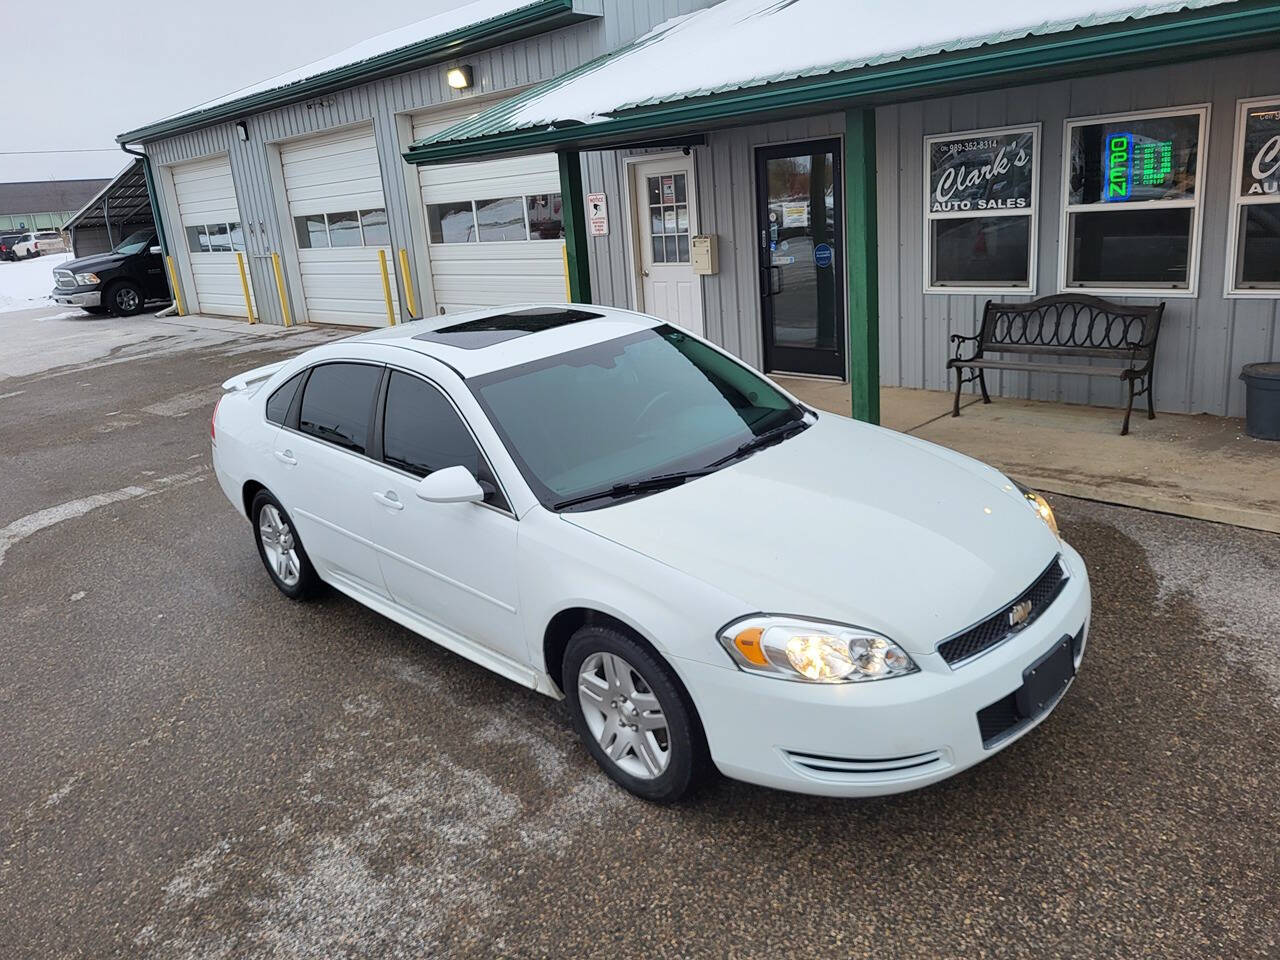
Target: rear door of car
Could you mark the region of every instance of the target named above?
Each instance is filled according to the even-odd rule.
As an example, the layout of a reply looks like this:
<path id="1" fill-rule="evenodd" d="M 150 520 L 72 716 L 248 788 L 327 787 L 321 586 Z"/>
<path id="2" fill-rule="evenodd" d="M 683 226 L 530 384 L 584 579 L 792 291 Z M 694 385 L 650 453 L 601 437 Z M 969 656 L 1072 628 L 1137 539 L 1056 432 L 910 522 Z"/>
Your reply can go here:
<path id="1" fill-rule="evenodd" d="M 367 457 L 375 401 L 385 367 L 372 362 L 343 360 L 319 363 L 309 369 L 284 427 L 275 435 L 271 487 L 291 517 L 306 552 L 322 577 L 340 587 L 351 586 L 383 599 L 387 594 L 373 542 L 373 502 L 368 492 L 375 487 L 381 469 Z"/>

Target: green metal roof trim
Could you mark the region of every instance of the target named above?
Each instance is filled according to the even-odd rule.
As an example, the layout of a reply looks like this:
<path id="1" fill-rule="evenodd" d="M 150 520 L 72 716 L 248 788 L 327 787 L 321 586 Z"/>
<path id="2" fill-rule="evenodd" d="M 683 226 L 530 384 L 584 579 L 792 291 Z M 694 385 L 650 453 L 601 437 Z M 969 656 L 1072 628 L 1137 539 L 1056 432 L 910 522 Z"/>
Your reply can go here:
<path id="1" fill-rule="evenodd" d="M 144 142 L 252 114 L 393 74 L 430 65 L 521 39 L 598 16 L 576 10 L 574 0 L 535 0 L 528 4 L 495 17 L 295 82 L 169 118 L 120 134 L 116 139 L 119 144 Z"/>
<path id="2" fill-rule="evenodd" d="M 835 108 L 918 97 L 945 87 L 973 89 L 985 84 L 1029 81 L 1076 71 L 1103 58 L 1136 57 L 1134 65 L 1280 43 L 1280 1 L 1224 3 L 1213 0 L 1192 0 L 1187 3 L 1138 8 L 1081 20 L 1046 24 L 1038 28 L 957 41 L 941 51 L 936 47 L 882 56 L 863 62 L 813 70 L 804 76 L 761 80 L 748 86 L 736 83 L 721 90 L 700 90 L 659 101 L 651 99 L 614 111 L 591 123 L 578 120 L 519 127 L 511 122 L 528 104 L 632 51 L 661 39 L 661 31 L 535 87 L 411 145 L 404 155 L 407 162 L 427 164 L 559 148 L 604 147 L 634 136 L 729 125 L 747 116 L 813 108 Z"/>

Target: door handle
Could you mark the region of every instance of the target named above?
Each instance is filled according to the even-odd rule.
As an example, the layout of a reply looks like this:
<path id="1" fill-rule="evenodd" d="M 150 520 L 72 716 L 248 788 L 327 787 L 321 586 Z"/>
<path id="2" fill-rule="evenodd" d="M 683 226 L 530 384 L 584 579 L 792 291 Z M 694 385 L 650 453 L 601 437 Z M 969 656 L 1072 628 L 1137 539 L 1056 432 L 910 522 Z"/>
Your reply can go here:
<path id="1" fill-rule="evenodd" d="M 650 276 L 650 273 L 648 269 L 642 269 L 642 276 L 646 278 Z"/>
<path id="2" fill-rule="evenodd" d="M 274 456 L 280 461 L 289 465 L 296 465 L 298 461 L 292 454 L 291 450 L 286 450 L 282 452 L 277 450 L 278 451 L 274 451 Z"/>
<path id="3" fill-rule="evenodd" d="M 404 509 L 404 505 L 399 499 L 397 495 L 394 491 L 388 491 L 385 493 L 374 491 L 372 495 L 374 499 L 384 506 L 398 511 Z"/>

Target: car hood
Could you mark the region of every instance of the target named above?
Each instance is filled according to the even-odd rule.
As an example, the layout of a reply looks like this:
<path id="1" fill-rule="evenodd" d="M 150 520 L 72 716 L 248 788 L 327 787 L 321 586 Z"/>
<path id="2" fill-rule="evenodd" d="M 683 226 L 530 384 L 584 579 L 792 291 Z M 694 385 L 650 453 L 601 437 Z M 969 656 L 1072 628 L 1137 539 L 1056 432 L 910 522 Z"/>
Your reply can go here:
<path id="1" fill-rule="evenodd" d="M 884 633 L 912 653 L 932 652 L 939 641 L 977 622 L 1012 601 L 1046 568 L 1060 548 L 1058 541 L 1004 476 L 994 469 L 949 450 L 892 431 L 825 414 L 806 431 L 730 467 L 669 490 L 594 511 L 562 514 L 565 520 L 690 575 L 744 601 L 744 614 L 758 611 L 799 615 L 858 625 Z"/>
<path id="2" fill-rule="evenodd" d="M 130 255 L 113 253 L 103 253 L 89 256 L 58 264 L 56 268 L 68 270 L 73 273 L 95 272 L 98 270 L 118 266 Z"/>

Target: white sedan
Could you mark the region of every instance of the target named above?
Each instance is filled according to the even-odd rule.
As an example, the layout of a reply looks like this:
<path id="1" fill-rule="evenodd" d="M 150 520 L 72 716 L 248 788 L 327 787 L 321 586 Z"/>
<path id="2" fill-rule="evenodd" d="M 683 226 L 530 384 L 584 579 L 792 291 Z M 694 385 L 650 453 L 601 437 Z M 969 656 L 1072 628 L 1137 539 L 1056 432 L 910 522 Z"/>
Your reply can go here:
<path id="1" fill-rule="evenodd" d="M 265 569 L 283 594 L 301 600 L 326 584 L 468 659 L 568 704 L 581 740 L 610 777 L 644 799 L 668 801 L 684 796 L 711 767 L 745 781 L 813 794 L 867 796 L 914 789 L 955 774 L 1013 742 L 1049 715 L 1076 676 L 1088 632 L 1091 594 L 1084 562 L 1059 536 L 1050 506 L 988 466 L 911 437 L 809 408 L 723 350 L 657 319 L 611 308 L 541 305 L 443 317 L 366 333 L 233 378 L 213 414 L 213 460 L 224 494 L 250 520 Z"/>

